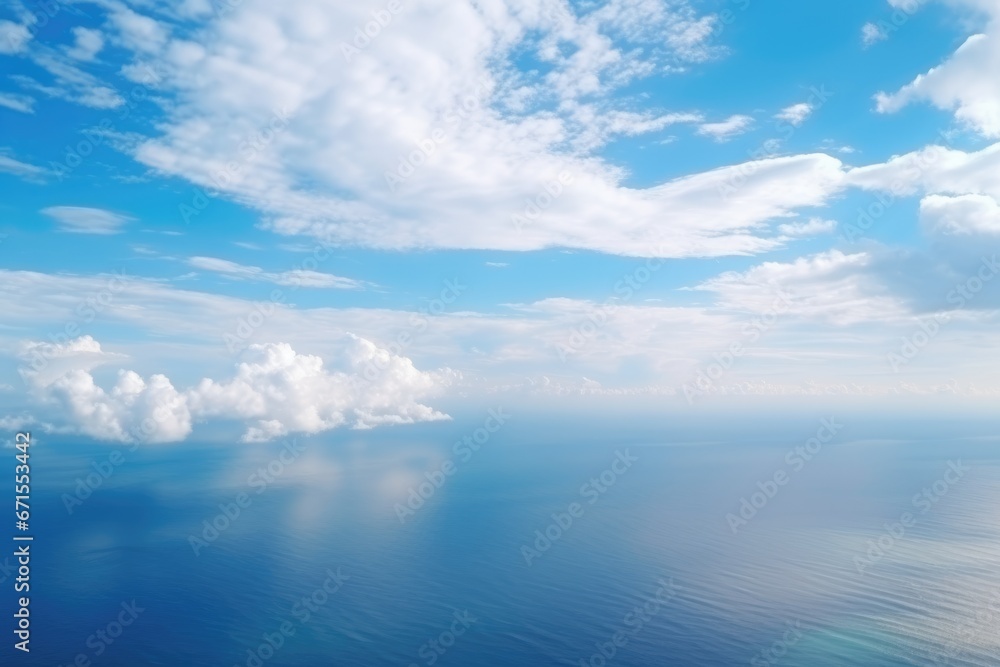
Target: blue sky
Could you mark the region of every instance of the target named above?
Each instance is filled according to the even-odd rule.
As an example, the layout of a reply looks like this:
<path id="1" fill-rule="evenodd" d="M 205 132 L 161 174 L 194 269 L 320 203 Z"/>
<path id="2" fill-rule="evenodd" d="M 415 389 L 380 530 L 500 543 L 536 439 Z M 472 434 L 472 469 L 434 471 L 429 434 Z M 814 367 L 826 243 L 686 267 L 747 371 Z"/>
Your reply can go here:
<path id="1" fill-rule="evenodd" d="M 990 259 L 1000 234 L 1000 91 L 991 73 L 1000 61 L 997 9 L 985 0 L 950 0 L 820 3 L 676 0 L 285 3 L 186 1 L 179 3 L 101 1 L 5 5 L 0 16 L 0 234 L 0 300 L 0 421 L 124 441 L 157 409 L 157 441 L 180 440 L 211 421 L 235 422 L 244 439 L 449 418 L 438 406 L 460 398 L 653 394 L 682 407 L 728 394 L 934 395 L 995 396 L 997 291 Z"/>

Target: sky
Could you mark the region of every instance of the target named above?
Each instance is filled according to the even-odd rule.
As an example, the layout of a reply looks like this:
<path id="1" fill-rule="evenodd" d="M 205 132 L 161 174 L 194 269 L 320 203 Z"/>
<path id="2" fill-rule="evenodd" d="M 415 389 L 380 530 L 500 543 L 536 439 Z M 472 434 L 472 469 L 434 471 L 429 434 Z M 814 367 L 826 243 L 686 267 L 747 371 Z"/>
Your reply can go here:
<path id="1" fill-rule="evenodd" d="M 0 7 L 0 422 L 116 442 L 179 442 L 213 426 L 247 443 L 339 428 L 366 429 L 451 419 L 456 402 L 559 401 L 593 408 L 592 396 L 635 397 L 683 410 L 742 395 L 779 407 L 790 396 L 953 397 L 987 405 L 1000 393 L 996 328 L 1000 294 L 1000 82 L 1000 7 L 992 0 L 845 0 L 839 3 L 708 0 L 519 1 L 387 0 L 331 3 L 224 0 L 20 3 Z"/>

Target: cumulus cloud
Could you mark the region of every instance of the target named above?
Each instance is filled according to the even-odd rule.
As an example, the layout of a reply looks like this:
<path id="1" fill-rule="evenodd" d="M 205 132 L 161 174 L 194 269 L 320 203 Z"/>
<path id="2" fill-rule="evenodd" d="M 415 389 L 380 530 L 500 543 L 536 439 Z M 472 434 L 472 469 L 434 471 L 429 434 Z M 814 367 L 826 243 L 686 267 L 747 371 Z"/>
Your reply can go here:
<path id="1" fill-rule="evenodd" d="M 409 359 L 392 354 L 363 339 L 357 338 L 353 349 L 347 351 L 348 372 L 328 372 L 319 357 L 298 354 L 286 343 L 250 347 L 250 361 L 240 364 L 235 378 L 222 384 L 205 379 L 191 391 L 191 405 L 198 414 L 228 416 L 257 420 L 244 436 L 245 440 L 265 440 L 292 432 L 314 433 L 346 425 L 356 428 L 370 428 L 378 425 L 409 423 L 447 419 L 446 415 L 418 402 L 419 398 L 433 393 L 446 376 L 418 371 Z"/>
<path id="2" fill-rule="evenodd" d="M 23 349 L 21 374 L 36 398 L 59 408 L 76 431 L 98 439 L 122 442 L 172 442 L 186 439 L 196 421 L 215 418 L 247 421 L 243 441 L 262 441 L 290 433 L 312 434 L 343 426 L 360 428 L 448 419 L 446 415 L 419 402 L 453 379 L 453 372 L 428 373 L 417 370 L 409 359 L 393 354 L 357 337 L 344 353 L 345 371 L 329 370 L 320 357 L 296 353 L 289 344 L 251 345 L 233 378 L 221 382 L 206 378 L 190 389 L 179 391 L 165 375 L 157 374 L 145 379 L 132 370 L 119 370 L 117 380 L 109 390 L 98 385 L 90 370 L 116 358 L 105 353 L 93 338 L 86 336 L 63 343 L 29 343 Z"/>
<path id="3" fill-rule="evenodd" d="M 746 115 L 733 115 L 724 121 L 712 123 L 706 123 L 699 126 L 697 132 L 702 135 L 711 137 L 718 141 L 725 141 L 735 136 L 745 133 L 753 125 L 753 118 Z"/>
<path id="4" fill-rule="evenodd" d="M 990 278 L 1000 270 L 997 259 L 1000 237 L 1000 204 L 994 197 L 986 195 L 966 194 L 957 196 L 929 195 L 920 201 L 920 223 L 930 239 L 936 259 L 949 269 L 951 286 L 963 283 L 974 275 L 983 276 L 982 269 Z M 979 309 L 995 308 L 1000 302 L 1000 292 L 990 288 L 970 302 L 969 307 Z"/>
<path id="5" fill-rule="evenodd" d="M 945 234 L 964 235 L 982 234 L 1000 236 L 1000 205 L 994 198 L 984 195 L 964 195 L 953 197 L 934 195 L 923 198 L 921 202 L 920 213 L 922 221 L 933 231 Z"/>
<path id="6" fill-rule="evenodd" d="M 1000 11 L 995 3 L 976 0 L 962 0 L 963 2 L 989 12 L 991 19 L 984 32 L 970 36 L 945 62 L 916 77 L 912 82 L 893 93 L 880 92 L 876 97 L 876 109 L 882 113 L 893 113 L 916 101 L 925 100 L 942 109 L 953 111 L 957 120 L 986 137 L 1000 139 L 1000 81 L 994 76 L 984 74 L 1000 70 Z"/>
<path id="7" fill-rule="evenodd" d="M 124 225 L 133 220 L 132 218 L 106 210 L 87 207 L 65 206 L 55 206 L 44 208 L 41 212 L 54 220 L 59 224 L 61 231 L 75 233 L 105 235 L 120 233 Z"/>

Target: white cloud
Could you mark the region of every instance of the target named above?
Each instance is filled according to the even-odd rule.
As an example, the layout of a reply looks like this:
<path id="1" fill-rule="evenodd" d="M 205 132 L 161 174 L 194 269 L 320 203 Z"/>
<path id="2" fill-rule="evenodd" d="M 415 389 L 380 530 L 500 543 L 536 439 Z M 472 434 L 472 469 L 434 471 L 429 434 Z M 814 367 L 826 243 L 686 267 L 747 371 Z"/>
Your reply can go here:
<path id="1" fill-rule="evenodd" d="M 774 382 L 777 376 L 791 382 L 894 384 L 896 376 L 883 374 L 886 352 L 898 348 L 900 338 L 917 330 L 919 315 L 952 307 L 944 299 L 960 277 L 976 275 L 981 252 L 970 259 L 968 271 L 941 273 L 927 257 L 898 258 L 873 252 L 852 254 L 826 253 L 792 261 L 767 263 L 705 282 L 701 293 L 714 295 L 708 304 L 670 305 L 669 300 L 621 299 L 613 283 L 607 285 L 606 301 L 552 298 L 488 312 L 471 311 L 461 297 L 440 316 L 377 308 L 304 308 L 266 304 L 174 287 L 168 282 L 134 278 L 99 312 L 101 326 L 116 331 L 121 341 L 115 349 L 130 356 L 132 369 L 143 379 L 170 367 L 170 384 L 187 397 L 206 375 L 230 397 L 261 373 L 233 374 L 226 336 L 241 335 L 240 324 L 264 313 L 259 325 L 247 330 L 245 342 L 268 346 L 276 340 L 324 359 L 328 376 L 336 371 L 357 375 L 350 352 L 359 344 L 344 332 L 349 330 L 398 356 L 406 355 L 417 368 L 462 368 L 462 378 L 444 377 L 438 385 L 454 400 L 524 387 L 524 378 L 545 375 L 554 379 L 545 391 L 579 393 L 579 377 L 587 376 L 620 393 L 677 387 L 736 340 L 747 343 L 746 326 L 770 311 L 784 292 L 792 303 L 733 370 L 732 382 Z M 62 340 L 70 324 L 84 326 L 78 307 L 109 289 L 109 276 L 50 275 L 0 269 L 0 305 L 8 330 L 0 330 L 0 351 L 17 349 L 19 330 L 41 331 Z M 970 309 L 956 315 L 925 355 L 940 361 L 927 377 L 935 382 L 958 378 L 993 387 L 1000 365 L 1000 342 L 984 334 L 997 324 L 997 299 L 983 291 Z M 251 428 L 273 418 L 287 425 L 295 420 L 263 415 L 243 417 Z M 270 368 L 262 351 L 251 351 L 243 362 Z M 26 404 L 21 410 L 51 416 L 63 413 Z M 575 345 L 575 351 L 564 360 L 558 355 L 559 346 Z M 410 371 L 388 374 L 390 388 Z M 110 392 L 116 381 L 94 381 Z M 85 365 L 74 359 L 71 371 Z M 213 418 L 191 414 L 194 421 Z M 62 365 L 52 374 L 66 374 Z"/>
<path id="2" fill-rule="evenodd" d="M 87 371 L 123 357 L 108 353 L 102 350 L 100 345 L 88 335 L 60 343 L 29 341 L 20 346 L 19 355 L 24 364 L 20 369 L 21 377 L 40 387 L 50 384 L 71 371 Z"/>
<path id="3" fill-rule="evenodd" d="M 864 25 L 861 32 L 862 42 L 865 47 L 868 47 L 873 45 L 888 38 L 888 34 L 885 29 L 874 23 L 870 22 Z"/>
<path id="4" fill-rule="evenodd" d="M 226 260 L 208 257 L 193 257 L 188 260 L 188 264 L 195 268 L 222 274 L 238 279 L 269 282 L 281 285 L 304 287 L 346 289 L 361 289 L 365 287 L 365 282 L 312 270 L 297 269 L 279 273 L 266 272 L 259 267 L 242 265 Z"/>
<path id="5" fill-rule="evenodd" d="M 724 121 L 713 123 L 707 123 L 700 125 L 697 132 L 702 135 L 709 136 L 718 141 L 724 141 L 744 133 L 749 130 L 753 123 L 753 118 L 745 115 L 733 115 Z"/>
<path id="6" fill-rule="evenodd" d="M 825 220 L 818 218 L 813 218 L 807 221 L 782 224 L 778 226 L 779 233 L 785 236 L 792 237 L 804 237 L 830 233 L 836 230 L 837 226 L 837 222 L 833 220 Z"/>
<path id="7" fill-rule="evenodd" d="M 192 409 L 202 415 L 218 415 L 257 420 L 243 438 L 250 441 L 266 440 L 293 432 L 315 433 L 346 425 L 357 428 L 448 419 L 446 415 L 418 402 L 423 396 L 432 394 L 451 376 L 418 371 L 409 359 L 392 354 L 359 337 L 352 349 L 346 352 L 350 372 L 327 372 L 320 357 L 298 354 L 287 344 L 253 346 L 250 350 L 250 360 L 240 364 L 235 379 L 221 384 L 204 379 L 190 393 Z M 372 382 L 365 380 L 364 375 L 368 365 L 380 369 Z"/>
<path id="8" fill-rule="evenodd" d="M 74 27 L 72 30 L 75 41 L 72 47 L 67 49 L 66 54 L 70 57 L 76 60 L 87 61 L 92 61 L 104 46 L 104 42 L 101 31 L 82 27 Z"/>
<path id="9" fill-rule="evenodd" d="M 196 421 L 216 418 L 242 420 L 249 423 L 242 440 L 251 442 L 267 440 L 291 433 L 316 433 L 343 426 L 359 428 L 449 419 L 446 415 L 418 402 L 435 393 L 454 376 L 451 372 L 429 373 L 416 370 L 408 359 L 383 351 L 364 339 L 354 339 L 354 345 L 344 351 L 348 372 L 328 371 L 319 357 L 298 354 L 287 344 L 253 345 L 232 379 L 219 382 L 206 378 L 189 390 L 178 391 L 164 374 L 153 374 L 147 381 L 134 371 L 120 369 L 116 383 L 108 391 L 97 384 L 90 370 L 96 365 L 93 359 L 53 375 L 42 363 L 42 371 L 35 370 L 39 351 L 42 359 L 78 359 L 81 352 L 101 356 L 101 346 L 88 336 L 60 344 L 35 343 L 27 345 L 21 374 L 37 399 L 58 405 L 72 428 L 85 435 L 104 440 L 122 442 L 172 442 L 186 439 Z M 380 369 L 369 382 L 363 375 L 369 366 Z"/>
<path id="10" fill-rule="evenodd" d="M 181 17 L 194 19 L 203 18 L 211 15 L 214 10 L 211 0 L 183 0 L 174 7 Z"/>
<path id="11" fill-rule="evenodd" d="M 130 442 L 143 439 L 149 442 L 170 442 L 184 439 L 191 432 L 191 416 L 183 398 L 164 375 L 153 375 L 148 382 L 132 371 L 120 371 L 116 384 L 108 391 L 97 385 L 89 372 L 74 369 L 47 385 L 33 387 L 35 392 L 45 400 L 59 405 L 72 427 L 82 434 L 105 441 Z M 144 422 L 157 425 L 143 434 L 142 426 Z"/>
<path id="12" fill-rule="evenodd" d="M 859 187 L 893 193 L 894 198 L 918 193 L 956 195 L 969 194 L 989 194 L 1000 201 L 1000 142 L 971 153 L 936 145 L 892 158 L 886 162 L 851 169 L 846 178 L 848 182 Z"/>
<path id="13" fill-rule="evenodd" d="M 38 426 L 38 420 L 30 415 L 23 415 L 21 416 L 10 416 L 0 417 L 0 429 L 10 432 L 19 432 L 24 430 L 28 427 Z M 14 448 L 13 442 L 9 442 L 4 445 L 5 448 Z"/>
<path id="14" fill-rule="evenodd" d="M 6 173 L 14 175 L 30 181 L 42 181 L 49 174 L 48 170 L 41 167 L 20 161 L 13 158 L 6 154 L 4 150 L 0 148 L 0 173 Z"/>
<path id="15" fill-rule="evenodd" d="M 536 49 L 539 59 L 553 65 L 555 70 L 537 79 L 545 87 L 539 90 L 532 79 L 523 75 L 517 77 L 531 88 L 527 95 L 535 99 L 543 99 L 556 93 L 562 101 L 576 100 L 660 71 L 673 72 L 685 69 L 689 64 L 707 60 L 722 52 L 711 44 L 712 32 L 717 20 L 716 15 L 700 15 L 687 0 L 612 0 L 588 13 L 567 3 L 550 1 L 545 3 L 511 2 L 508 9 L 497 3 L 491 12 L 483 12 L 483 17 L 494 23 L 504 51 L 517 44 Z M 535 38 L 529 32 L 539 31 L 540 36 Z M 461 11 L 465 13 L 465 3 L 461 3 Z"/>
<path id="16" fill-rule="evenodd" d="M 995 3 L 985 3 L 981 5 L 992 17 L 984 32 L 969 37 L 952 56 L 940 65 L 917 77 L 913 81 L 894 93 L 880 92 L 876 97 L 877 110 L 882 113 L 893 113 L 918 100 L 927 100 L 939 108 L 954 111 L 956 119 L 986 137 L 1000 138 L 1000 79 L 988 74 L 1000 70 L 1000 14 Z M 975 6 L 978 2 L 966 2 Z"/>
<path id="17" fill-rule="evenodd" d="M 15 54 L 25 51 L 27 43 L 31 40 L 31 33 L 28 28 L 24 25 L 12 22 L 8 20 L 0 20 L 0 54 Z"/>
<path id="18" fill-rule="evenodd" d="M 163 48 L 169 37 L 169 30 L 168 25 L 137 13 L 123 5 L 115 5 L 110 17 L 111 25 L 116 29 L 119 41 L 126 47 L 138 52 L 155 53 Z"/>
<path id="19" fill-rule="evenodd" d="M 752 312 L 764 312 L 778 303 L 782 311 L 792 313 L 799 317 L 822 319 L 844 326 L 869 321 L 891 321 L 908 315 L 909 311 L 901 299 L 873 278 L 873 256 L 868 253 L 847 254 L 834 250 L 788 262 L 765 262 L 744 272 L 728 272 L 700 284 L 696 289 L 716 292 L 721 306 Z"/>
<path id="20" fill-rule="evenodd" d="M 721 53 L 721 49 L 711 44 L 711 38 L 720 18 L 715 15 L 699 16 L 693 6 L 686 2 L 662 2 L 658 0 L 611 0 L 592 15 L 603 24 L 625 35 L 634 42 L 654 44 L 663 39 L 678 62 L 672 67 L 678 67 L 687 62 L 694 63 L 706 61 Z"/>
<path id="21" fill-rule="evenodd" d="M 62 231 L 76 233 L 105 235 L 120 233 L 124 225 L 133 220 L 132 218 L 106 210 L 87 207 L 65 206 L 55 206 L 42 209 L 42 213 L 52 218 L 59 224 Z"/>
<path id="22" fill-rule="evenodd" d="M 811 115 L 814 110 L 813 104 L 808 103 L 798 103 L 785 108 L 775 116 L 776 119 L 784 121 L 796 127 L 800 125 Z"/>
<path id="23" fill-rule="evenodd" d="M 573 109 L 572 120 L 584 128 L 578 136 L 573 139 L 573 147 L 579 150 L 589 150 L 600 147 L 616 136 L 633 136 L 658 131 L 676 124 L 698 123 L 704 120 L 702 115 L 693 113 L 675 113 L 656 116 L 652 114 L 617 111 L 603 111 L 588 105 L 567 104 L 565 109 Z"/>
<path id="24" fill-rule="evenodd" d="M 714 188 L 718 179 L 739 178 L 737 166 L 643 189 L 624 187 L 626 171 L 593 154 L 596 148 L 618 136 L 657 131 L 675 123 L 701 123 L 698 113 L 635 109 L 633 101 L 618 101 L 608 93 L 632 79 L 704 57 L 705 27 L 715 20 L 695 15 L 686 3 L 645 0 L 613 2 L 589 13 L 574 13 L 568 5 L 514 2 L 509 5 L 434 1 L 421 12 L 404 10 L 372 40 L 344 58 L 343 47 L 353 48 L 354 28 L 372 20 L 367 10 L 357 5 L 248 1 L 184 40 L 165 26 L 136 55 L 163 75 L 159 87 L 174 97 L 157 136 L 134 146 L 134 157 L 155 171 L 185 178 L 262 212 L 265 227 L 282 234 L 314 236 L 336 244 L 398 250 L 420 248 L 524 250 L 565 247 L 628 255 L 707 256 L 754 252 L 774 247 L 774 241 L 754 234 L 775 216 L 789 215 L 804 199 L 818 205 L 837 192 L 838 162 L 824 156 L 801 156 L 802 175 L 791 173 L 779 162 L 754 164 L 755 177 L 736 199 L 722 199 Z M 219 180 L 249 140 L 270 132 L 276 122 L 281 127 L 232 178 Z M 546 63 L 546 74 L 517 71 L 512 60 L 525 49 Z M 720 139 L 743 130 L 749 119 L 738 117 L 702 130 Z M 519 233 L 513 219 L 533 211 L 537 201 L 549 202 Z M 554 197 L 547 192 L 563 173 L 573 180 Z M 784 188 L 768 180 L 781 171 Z M 824 172 L 818 184 L 808 173 L 813 170 Z M 712 185 L 701 192 L 692 192 L 694 184 Z"/>
<path id="25" fill-rule="evenodd" d="M 922 199 L 920 209 L 921 220 L 931 231 L 949 235 L 967 236 L 977 234 L 1000 236 L 1000 205 L 994 198 L 984 195 L 964 195 L 953 197 L 932 195 Z"/>
<path id="26" fill-rule="evenodd" d="M 33 62 L 52 76 L 53 80 L 49 85 L 25 75 L 12 75 L 11 78 L 25 88 L 53 98 L 63 99 L 88 107 L 100 109 L 108 109 L 120 107 L 125 101 L 116 90 L 97 77 L 81 69 L 64 52 L 48 47 L 40 47 L 33 50 L 30 57 Z"/>
<path id="27" fill-rule="evenodd" d="M 35 101 L 32 97 L 25 95 L 5 93 L 0 93 L 0 106 L 16 111 L 24 113 L 34 113 L 34 107 Z"/>

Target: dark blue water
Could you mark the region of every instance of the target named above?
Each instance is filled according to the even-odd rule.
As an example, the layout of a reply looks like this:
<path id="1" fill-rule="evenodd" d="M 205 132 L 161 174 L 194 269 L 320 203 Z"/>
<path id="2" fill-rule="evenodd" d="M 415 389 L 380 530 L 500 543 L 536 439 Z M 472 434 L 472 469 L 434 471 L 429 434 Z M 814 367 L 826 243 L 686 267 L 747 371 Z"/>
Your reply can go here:
<path id="1" fill-rule="evenodd" d="M 848 428 L 803 459 L 789 451 L 815 437 L 819 421 L 773 428 L 767 437 L 708 442 L 615 440 L 614 429 L 579 440 L 553 430 L 500 429 L 474 451 L 452 445 L 483 423 L 479 417 L 447 424 L 298 439 L 305 451 L 279 459 L 284 443 L 121 447 L 124 462 L 69 514 L 65 495 L 116 448 L 39 434 L 33 453 L 34 485 L 31 658 L 10 651 L 9 619 L 4 629 L 3 664 L 182 665 L 525 665 L 780 665 L 799 666 L 1000 665 L 1000 443 L 988 438 L 867 439 Z M 421 506 L 399 520 L 407 495 L 448 460 L 455 468 Z M 738 516 L 742 498 L 761 506 L 734 534 L 728 514 Z M 2 584 L 4 609 L 13 610 L 10 578 Z M 244 501 L 236 519 L 216 519 L 222 503 L 232 513 Z M 270 482 L 250 476 L 270 463 Z M 215 519 L 224 530 L 205 533 L 203 522 Z M 196 556 L 191 536 L 203 538 Z"/>

